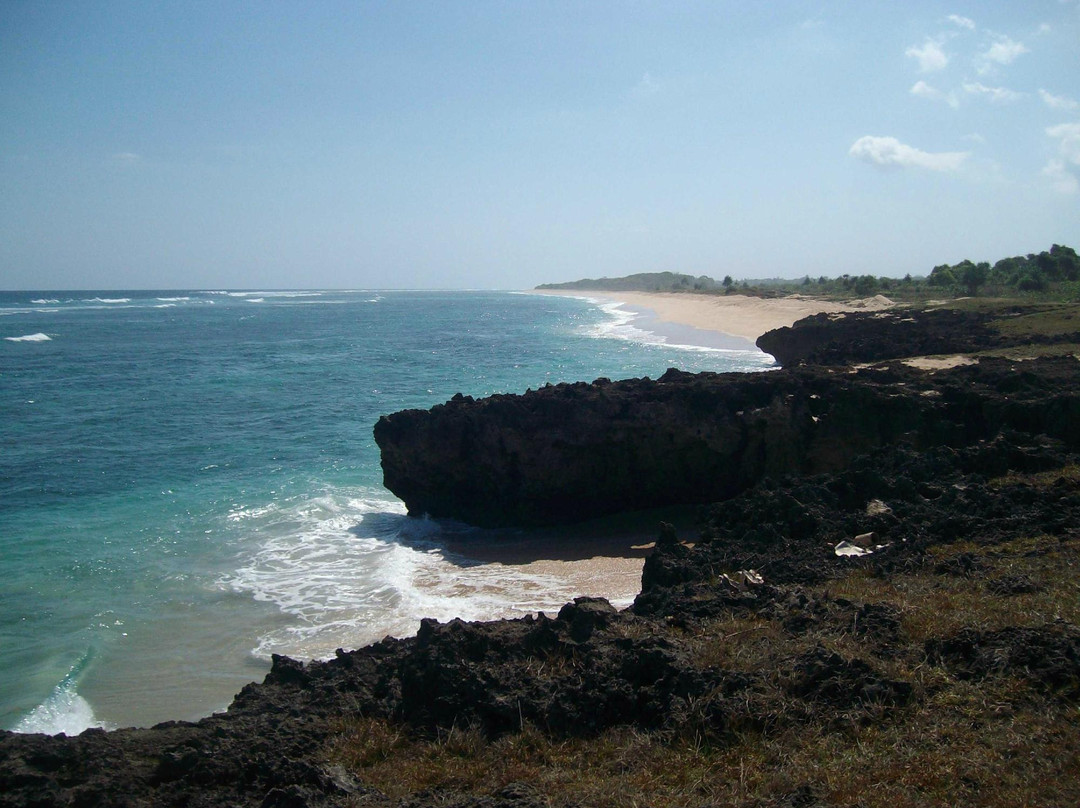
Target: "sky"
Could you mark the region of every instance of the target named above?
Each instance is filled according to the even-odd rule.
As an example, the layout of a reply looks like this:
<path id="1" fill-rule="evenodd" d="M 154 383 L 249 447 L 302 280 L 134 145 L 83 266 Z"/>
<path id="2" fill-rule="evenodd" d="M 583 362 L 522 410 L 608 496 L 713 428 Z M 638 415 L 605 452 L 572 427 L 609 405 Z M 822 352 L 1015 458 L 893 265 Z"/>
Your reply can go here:
<path id="1" fill-rule="evenodd" d="M 558 2 L 198 2 L 31 2 L 0 2 L 0 289 L 530 288 L 539 283 L 667 270 L 723 278 L 926 274 L 936 265 L 1038 252 L 1056 243 L 1080 248 L 1080 0 L 1009 2 Z"/>

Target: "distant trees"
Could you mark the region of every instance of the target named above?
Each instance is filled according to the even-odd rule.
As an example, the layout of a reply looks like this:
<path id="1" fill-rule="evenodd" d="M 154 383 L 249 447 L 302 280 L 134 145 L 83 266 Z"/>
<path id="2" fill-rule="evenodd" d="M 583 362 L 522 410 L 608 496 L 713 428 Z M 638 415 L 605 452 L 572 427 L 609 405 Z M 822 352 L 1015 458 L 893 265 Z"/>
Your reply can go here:
<path id="1" fill-rule="evenodd" d="M 1039 253 L 1001 259 L 992 266 L 987 262 L 974 263 L 967 259 L 953 266 L 941 265 L 934 268 L 927 282 L 930 286 L 944 290 L 963 289 L 968 295 L 976 295 L 985 288 L 999 294 L 1018 291 L 1022 292 L 1043 291 L 1053 284 L 1080 281 L 1080 257 L 1072 248 L 1054 244 L 1050 250 Z"/>
<path id="2" fill-rule="evenodd" d="M 618 278 L 586 279 L 569 283 L 545 285 L 537 288 L 608 290 L 677 291 L 732 294 L 737 291 L 767 297 L 799 292 L 838 297 L 868 297 L 879 293 L 897 296 L 902 299 L 918 299 L 932 296 L 981 295 L 1004 295 L 1051 292 L 1080 298 L 1080 257 L 1073 248 L 1054 244 L 1049 251 L 1001 259 L 994 264 L 964 260 L 954 265 L 943 264 L 934 267 L 927 277 L 913 277 L 909 272 L 903 279 L 845 274 L 832 278 L 822 275 L 816 278 L 806 275 L 796 281 L 777 278 L 752 281 L 735 281 L 730 274 L 718 282 L 707 276 L 692 276 L 673 272 L 644 273 Z"/>

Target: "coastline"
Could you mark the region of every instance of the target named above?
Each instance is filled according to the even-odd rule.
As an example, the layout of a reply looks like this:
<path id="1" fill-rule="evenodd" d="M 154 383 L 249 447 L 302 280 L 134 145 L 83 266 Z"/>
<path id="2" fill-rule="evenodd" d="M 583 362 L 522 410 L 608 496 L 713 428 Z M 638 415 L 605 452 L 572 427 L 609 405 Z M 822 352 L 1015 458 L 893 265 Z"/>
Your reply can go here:
<path id="1" fill-rule="evenodd" d="M 766 299 L 742 295 L 710 295 L 685 293 L 613 292 L 602 290 L 531 290 L 534 294 L 579 298 L 616 306 L 633 315 L 633 326 L 663 339 L 668 344 L 723 351 L 761 351 L 754 343 L 760 335 L 814 314 L 872 310 L 888 307 L 892 303 L 884 299 L 847 303 L 796 296 Z M 484 564 L 513 566 L 523 573 L 554 576 L 579 595 L 606 598 L 620 609 L 631 604 L 640 591 L 643 564 L 660 522 L 640 514 L 633 524 L 625 518 L 619 534 L 591 535 L 588 524 L 569 528 L 575 535 L 576 552 L 571 557 L 562 555 L 566 550 L 564 543 L 546 541 L 542 532 L 527 539 L 489 543 L 484 547 L 448 545 L 447 549 Z M 693 519 L 677 520 L 681 535 L 694 535 L 697 526 Z"/>
<path id="2" fill-rule="evenodd" d="M 760 298 L 737 294 L 727 295 L 711 295 L 687 293 L 590 290 L 585 289 L 563 290 L 533 290 L 534 294 L 584 298 L 649 310 L 665 332 L 664 326 L 674 326 L 721 334 L 752 342 L 770 330 L 790 326 L 798 320 L 815 314 L 881 310 L 891 307 L 892 302 L 883 296 L 843 302 L 798 296 L 775 298 Z"/>
<path id="3" fill-rule="evenodd" d="M 586 299 L 616 306 L 633 314 L 633 326 L 661 337 L 668 344 L 727 351 L 760 351 L 753 342 L 763 334 L 814 314 L 884 309 L 892 303 L 883 297 L 847 303 L 796 296 L 766 299 L 742 295 L 709 295 L 685 293 L 614 292 L 599 290 L 532 290 L 536 294 Z M 512 566 L 522 573 L 554 577 L 578 595 L 606 598 L 620 609 L 631 604 L 640 591 L 644 559 L 658 528 L 659 521 L 639 513 L 637 519 L 625 519 L 621 529 L 613 533 L 611 526 L 596 533 L 596 523 L 569 528 L 574 534 L 576 551 L 566 556 L 565 542 L 549 542 L 544 531 L 514 540 L 464 546 L 449 543 L 447 549 L 483 564 Z M 693 535 L 697 528 L 693 519 L 677 520 L 682 535 Z"/>
<path id="4" fill-rule="evenodd" d="M 1075 804 L 1075 711 L 1080 633 L 1073 575 L 1080 553 L 1077 436 L 1069 426 L 1076 385 L 1076 334 L 1066 356 L 1049 336 L 1006 335 L 992 345 L 1049 354 L 1023 359 L 981 350 L 994 325 L 951 312 L 901 312 L 826 322 L 817 342 L 845 341 L 827 361 L 746 379 L 762 408 L 728 413 L 742 424 L 727 462 L 749 459 L 759 481 L 710 505 L 694 542 L 656 541 L 632 612 L 583 597 L 543 617 L 475 622 L 424 620 L 416 637 L 383 641 L 311 663 L 278 655 L 263 682 L 244 687 L 225 712 L 192 722 L 51 737 L 0 732 L 0 804 L 64 802 L 277 806 L 370 804 L 374 806 L 598 804 L 700 802 L 703 797 L 764 805 L 827 803 L 873 792 L 878 804 L 965 804 L 999 785 L 1004 804 Z M 507 537 L 500 570 L 553 558 L 540 529 L 507 527 L 456 532 L 464 566 L 487 563 L 485 539 Z M 642 386 L 660 387 L 665 406 L 689 399 L 677 387 L 689 375 L 674 373 L 661 384 L 632 380 L 583 387 L 572 385 L 550 391 L 577 409 L 626 389 L 628 410 Z M 624 515 L 570 528 L 577 540 L 554 556 L 556 566 L 596 558 Z M 923 371 L 902 360 L 925 352 L 925 334 L 943 335 L 940 320 L 951 326 L 939 354 L 979 353 L 977 361 Z M 721 414 L 746 396 L 730 394 L 740 380 L 725 374 L 689 398 L 695 410 Z M 888 374 L 869 369 L 837 372 L 844 352 L 875 347 Z M 950 395 L 961 386 L 972 405 L 999 417 L 972 421 Z M 687 419 L 673 412 L 639 421 L 663 435 Z M 806 440 L 765 440 L 786 415 Z M 929 773 L 914 786 L 881 776 L 899 766 Z M 852 535 L 877 542 L 861 556 L 835 552 Z M 840 466 L 823 472 L 803 464 L 823 447 Z M 507 423 L 483 401 L 473 401 L 489 426 Z M 895 440 L 928 424 L 925 446 Z M 574 465 L 542 456 L 557 475 Z M 773 747 L 761 752 L 761 727 L 770 729 Z M 682 465 L 689 456 L 677 446 L 668 456 Z M 634 516 L 639 525 L 662 516 L 659 511 Z M 627 541 L 614 555 L 647 549 Z M 779 473 L 760 478 L 771 455 Z M 646 480 L 634 473 L 626 483 L 639 491 Z M 863 324 L 880 338 L 867 343 Z"/>

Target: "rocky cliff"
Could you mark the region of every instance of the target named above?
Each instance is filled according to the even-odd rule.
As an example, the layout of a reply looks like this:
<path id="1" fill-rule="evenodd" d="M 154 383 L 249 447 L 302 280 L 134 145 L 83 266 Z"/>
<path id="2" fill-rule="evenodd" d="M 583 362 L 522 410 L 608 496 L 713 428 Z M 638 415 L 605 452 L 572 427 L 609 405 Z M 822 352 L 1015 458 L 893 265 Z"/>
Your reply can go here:
<path id="1" fill-rule="evenodd" d="M 830 365 L 873 362 L 905 357 L 966 353 L 1026 345 L 1072 343 L 1080 342 L 1080 321 L 1074 306 L 1021 304 L 999 306 L 987 305 L 981 308 L 899 308 L 878 312 L 856 312 L 814 315 L 762 335 L 756 343 L 761 350 L 772 355 L 785 367 L 800 364 Z"/>
<path id="2" fill-rule="evenodd" d="M 553 385 L 521 395 L 501 395 L 478 401 L 463 396 L 427 411 L 410 410 L 381 418 L 375 428 L 387 487 L 407 503 L 410 513 L 453 518 L 481 526 L 534 525 L 570 522 L 628 510 L 724 500 L 767 476 L 835 471 L 873 448 L 903 440 L 921 448 L 938 445 L 962 446 L 993 437 L 1005 428 L 1034 428 L 1070 440 L 1076 438 L 1080 408 L 1074 391 L 1059 384 L 1072 370 L 1071 357 L 1059 366 L 1049 361 L 1018 372 L 1010 360 L 986 359 L 948 373 L 928 373 L 897 363 L 859 370 L 808 366 L 758 374 L 689 374 L 671 369 L 659 379 Z"/>

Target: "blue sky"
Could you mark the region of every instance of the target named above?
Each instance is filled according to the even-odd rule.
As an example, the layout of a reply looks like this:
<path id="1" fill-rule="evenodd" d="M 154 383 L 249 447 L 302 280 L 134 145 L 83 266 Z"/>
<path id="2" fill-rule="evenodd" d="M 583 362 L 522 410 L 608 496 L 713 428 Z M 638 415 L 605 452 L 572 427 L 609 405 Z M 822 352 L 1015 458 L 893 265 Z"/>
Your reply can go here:
<path id="1" fill-rule="evenodd" d="M 1056 242 L 1080 248 L 1080 1 L 1064 2 L 594 2 L 32 3 L 13 0 L 0 7 L 0 288 L 527 288 L 541 282 L 665 270 L 733 277 L 926 273 L 937 263 L 1038 252 Z"/>

